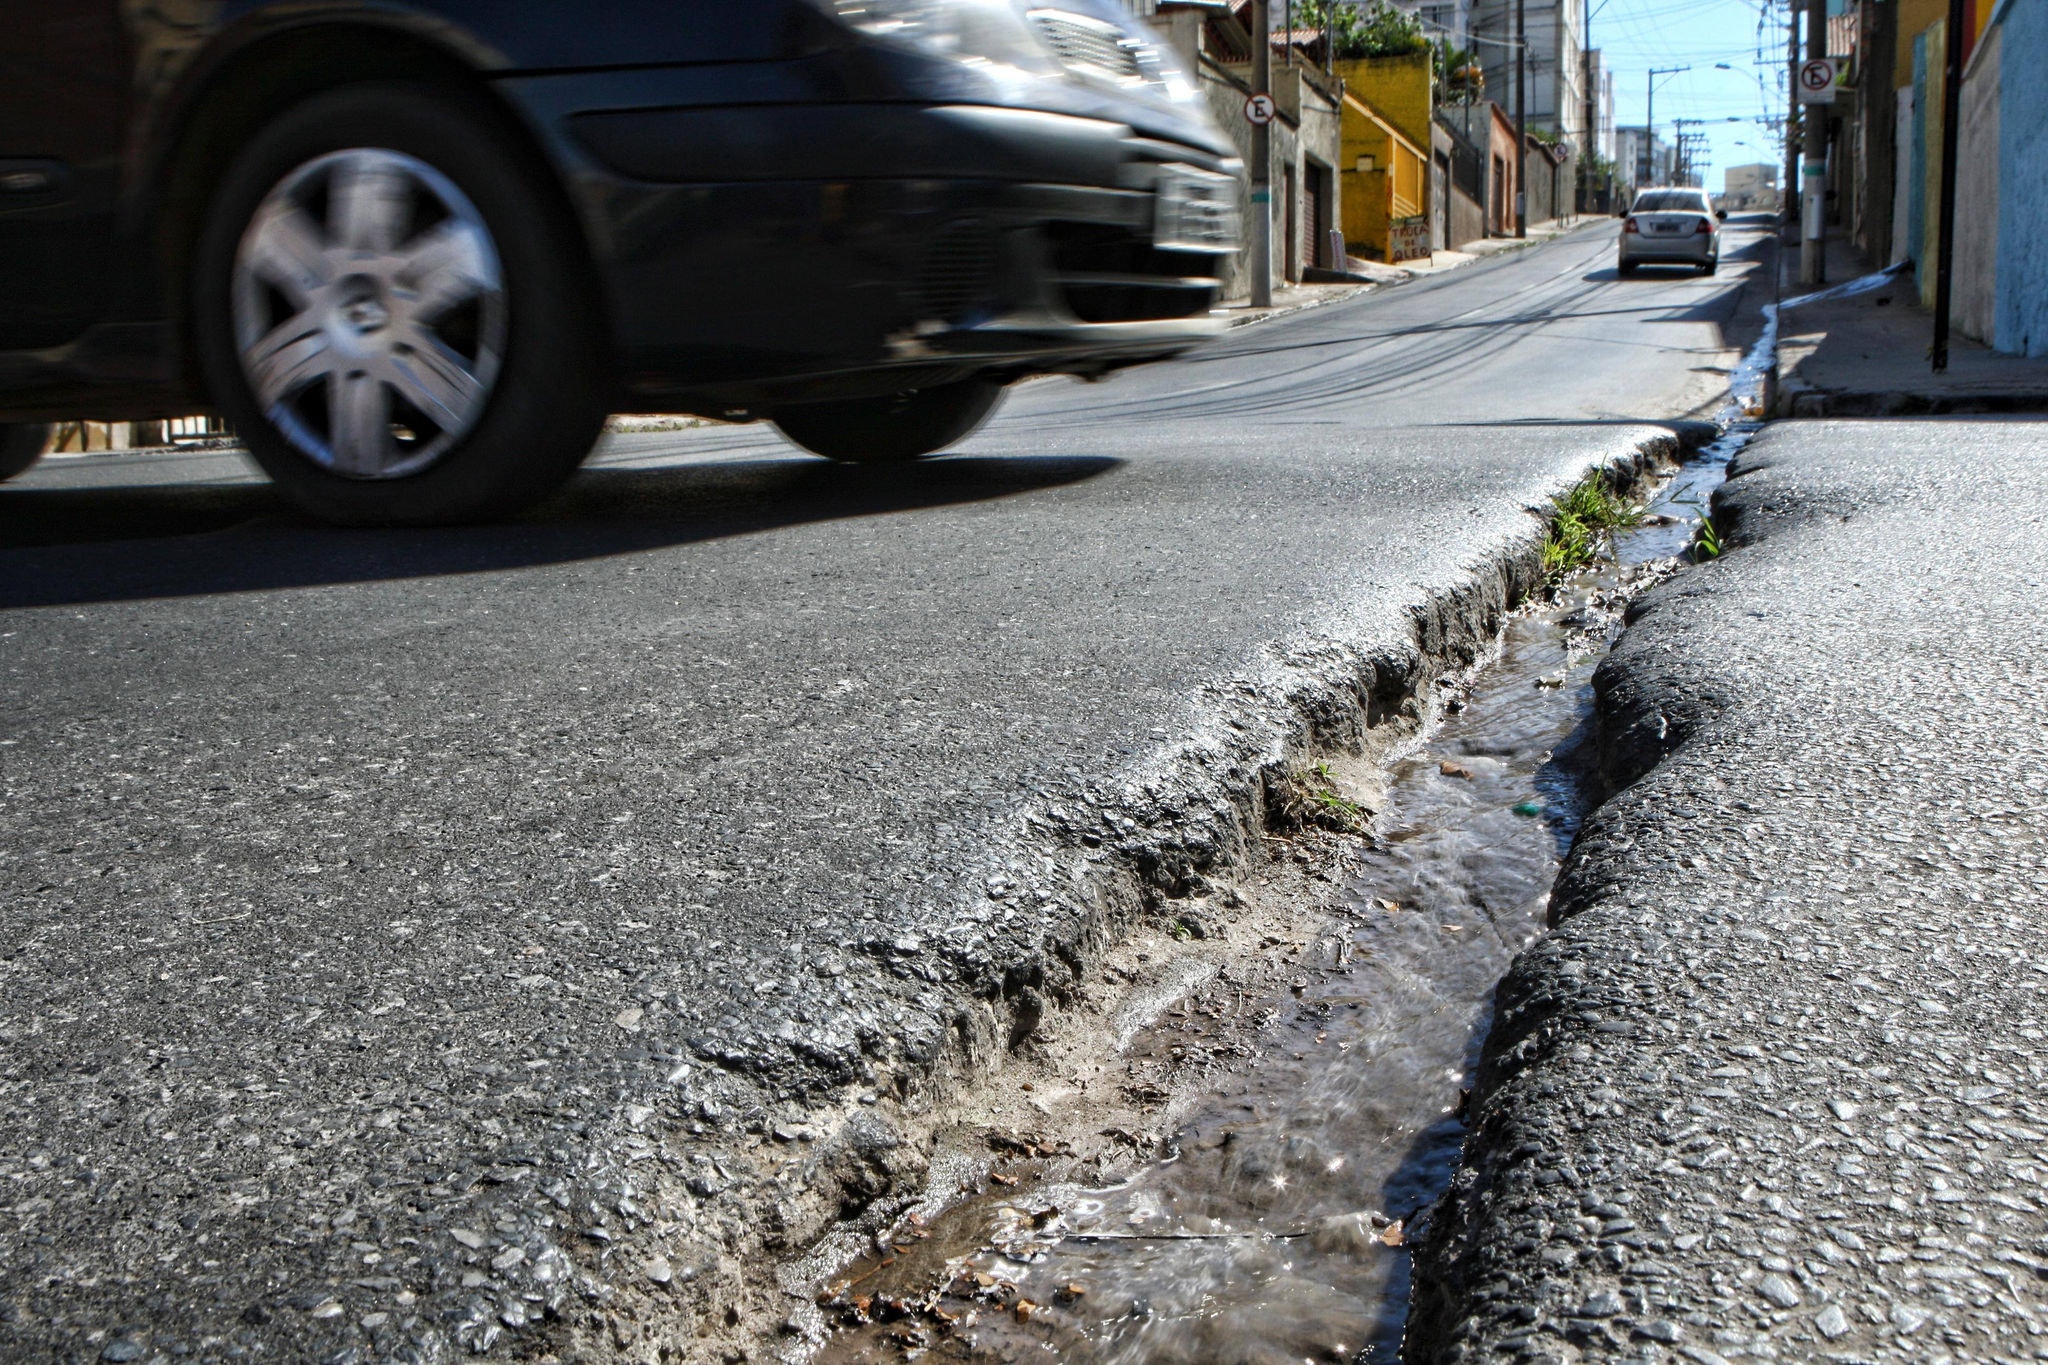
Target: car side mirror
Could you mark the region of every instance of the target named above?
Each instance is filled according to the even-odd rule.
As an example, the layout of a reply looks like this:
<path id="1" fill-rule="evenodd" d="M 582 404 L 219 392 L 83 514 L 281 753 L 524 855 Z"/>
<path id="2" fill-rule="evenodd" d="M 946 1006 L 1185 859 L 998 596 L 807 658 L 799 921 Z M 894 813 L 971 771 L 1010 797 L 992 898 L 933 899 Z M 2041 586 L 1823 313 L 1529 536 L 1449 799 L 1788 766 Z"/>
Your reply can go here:
<path id="1" fill-rule="evenodd" d="M 1718 220 L 1725 221 L 1729 215 L 1727 210 L 1723 209 L 1717 209 L 1715 215 Z"/>

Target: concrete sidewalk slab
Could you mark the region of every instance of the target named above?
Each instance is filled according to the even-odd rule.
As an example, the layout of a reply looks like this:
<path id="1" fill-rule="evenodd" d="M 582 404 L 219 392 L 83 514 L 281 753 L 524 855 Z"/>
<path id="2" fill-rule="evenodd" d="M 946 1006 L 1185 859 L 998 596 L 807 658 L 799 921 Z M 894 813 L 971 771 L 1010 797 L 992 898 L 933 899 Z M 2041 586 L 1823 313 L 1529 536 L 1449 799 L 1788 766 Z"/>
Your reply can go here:
<path id="1" fill-rule="evenodd" d="M 2035 423 L 1949 420 L 1784 425 L 1765 432 L 1716 501 L 1732 552 L 1651 592 L 1598 677 L 1603 755 L 1620 792 L 1583 827 L 1553 902 L 1561 926 L 1520 960 L 1500 989 L 1462 1168 L 1424 1237 L 1406 1359 L 1417 1365 L 1479 1361 L 2016 1361 L 2048 1357 L 2048 744 L 2039 721 L 2048 686 L 2039 630 L 2048 544 L 2019 530 L 2048 515 L 2048 433 Z"/>
<path id="2" fill-rule="evenodd" d="M 1885 287 L 1851 297 L 1822 300 L 1785 309 L 1780 334 L 1778 415 L 1805 418 L 2048 411 L 2048 360 L 2003 354 L 1959 333 L 1952 333 L 1948 370 L 1938 375 L 1930 368 L 1934 317 L 1920 305 L 1913 274 L 1906 270 Z M 1829 243 L 1827 278 L 1832 285 L 1874 273 L 1878 268 L 1848 243 Z"/>

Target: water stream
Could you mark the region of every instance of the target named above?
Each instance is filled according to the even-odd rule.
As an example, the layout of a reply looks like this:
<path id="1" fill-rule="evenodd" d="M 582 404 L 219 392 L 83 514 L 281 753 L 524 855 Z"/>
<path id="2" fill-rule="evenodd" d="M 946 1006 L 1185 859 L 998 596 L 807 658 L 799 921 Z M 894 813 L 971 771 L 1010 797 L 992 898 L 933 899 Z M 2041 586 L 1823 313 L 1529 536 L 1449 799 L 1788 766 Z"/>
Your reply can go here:
<path id="1" fill-rule="evenodd" d="M 911 1231 L 886 1258 L 873 1257 L 837 1277 L 828 1316 L 839 1323 L 818 1361 L 1083 1359 L 1113 1365 L 1395 1360 L 1409 1296 L 1404 1227 L 1446 1186 L 1462 1143 L 1461 1100 L 1489 1022 L 1492 990 L 1514 956 L 1544 930 L 1549 890 L 1591 797 L 1585 763 L 1592 672 L 1619 628 L 1619 610 L 1633 590 L 1686 550 L 1703 504 L 1750 428 L 1739 422 L 1663 487 L 1644 526 L 1619 538 L 1614 561 L 1574 575 L 1553 598 L 1512 618 L 1495 659 L 1477 670 L 1417 751 L 1397 764 L 1361 870 L 1340 893 L 1334 915 L 1303 954 L 1295 987 L 1249 1007 L 1264 1012 L 1254 1061 L 1225 1075 L 1178 1126 L 1164 1154 L 1110 1188 L 1046 1182 L 994 1189 Z M 1131 1043 L 1137 1058 L 1189 1047 L 1247 1007 L 1213 981 Z"/>
<path id="2" fill-rule="evenodd" d="M 1410 1297 L 1406 1227 L 1448 1184 L 1463 1140 L 1462 1102 L 1490 1021 L 1492 991 L 1516 954 L 1544 931 L 1550 889 L 1594 792 L 1588 745 L 1593 671 L 1618 632 L 1625 601 L 1687 554 L 1711 493 L 1757 428 L 1775 361 L 1776 309 L 1767 310 L 1767 328 L 1734 373 L 1721 434 L 1659 489 L 1641 526 L 1617 538 L 1613 556 L 1512 617 L 1495 658 L 1473 672 L 1415 751 L 1396 765 L 1363 862 L 1312 939 L 1304 932 L 1291 988 L 1253 1002 L 1225 978 L 1209 981 L 1130 1043 L 1131 1058 L 1167 1058 L 1238 1029 L 1231 1046 L 1252 1058 L 1223 1073 L 1180 1121 L 1162 1153 L 1110 1187 L 1029 1178 L 992 1188 L 898 1234 L 822 1288 L 832 1333 L 813 1358 L 821 1365 L 902 1359 L 1014 1362 L 1061 1358 L 1117 1365 L 1283 1365 L 1395 1361 Z"/>

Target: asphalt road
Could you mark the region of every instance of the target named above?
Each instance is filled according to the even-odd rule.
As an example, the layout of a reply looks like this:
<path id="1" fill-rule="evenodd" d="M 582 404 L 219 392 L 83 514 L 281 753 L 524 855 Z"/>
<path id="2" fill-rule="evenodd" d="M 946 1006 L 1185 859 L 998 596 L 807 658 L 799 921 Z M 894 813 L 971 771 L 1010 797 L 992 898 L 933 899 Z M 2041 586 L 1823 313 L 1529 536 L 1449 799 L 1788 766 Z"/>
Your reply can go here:
<path id="1" fill-rule="evenodd" d="M 1158 881 L 1163 849 L 1215 848 L 1231 803 L 1327 700 L 1416 685 L 1418 611 L 1531 541 L 1530 506 L 1720 392 L 1742 273 L 1614 279 L 1606 227 L 1432 280 L 1240 329 L 1206 352 L 1099 386 L 1033 384 L 956 456 L 895 474 L 830 467 L 749 428 L 614 438 L 562 496 L 515 525 L 444 532 L 343 533 L 302 524 L 222 453 L 55 459 L 0 492 L 0 652 L 7 720 L 0 746 L 0 1356 L 399 1358 L 464 1346 L 641 1357 L 657 1339 L 691 1356 L 737 1346 L 772 1301 L 766 1266 L 916 1168 L 911 1122 L 1055 1007 L 1116 921 L 1094 872 L 1120 860 Z"/>
<path id="2" fill-rule="evenodd" d="M 1404 1358 L 1419 1365 L 1482 1361 L 2001 1362 L 2048 1359 L 2048 1075 L 2042 1047 L 2048 976 L 2048 756 L 2039 719 L 2048 689 L 2041 634 L 2048 441 L 2038 420 L 1779 423 L 1743 455 L 1715 502 L 1734 546 L 1725 557 L 1651 591 L 1598 676 L 1605 750 L 1618 780 L 1637 779 L 1586 822 L 1553 901 L 1562 926 L 1521 958 L 1501 989 L 1460 1174 L 1417 1263 L 1432 1292 L 1418 1299 Z"/>

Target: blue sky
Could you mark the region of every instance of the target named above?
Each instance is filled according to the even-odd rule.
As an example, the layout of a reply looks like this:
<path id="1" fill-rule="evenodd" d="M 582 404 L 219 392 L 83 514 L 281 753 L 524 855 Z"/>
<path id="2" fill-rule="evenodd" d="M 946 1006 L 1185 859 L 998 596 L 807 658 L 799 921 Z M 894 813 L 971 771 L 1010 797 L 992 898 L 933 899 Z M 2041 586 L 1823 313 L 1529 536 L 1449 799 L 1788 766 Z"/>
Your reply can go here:
<path id="1" fill-rule="evenodd" d="M 1645 116 L 1645 78 L 1649 69 L 1690 65 L 1690 71 L 1658 78 L 1655 111 L 1660 131 L 1667 140 L 1675 136 L 1674 117 L 1712 119 L 1698 130 L 1710 135 L 1711 168 L 1705 185 L 1719 191 L 1724 167 L 1755 162 L 1784 163 L 1782 137 L 1757 120 L 1759 114 L 1784 114 L 1785 0 L 1588 0 L 1593 5 L 1592 42 L 1615 77 L 1616 117 L 1619 126 L 1641 125 Z M 1727 63 L 1734 70 L 1718 70 L 1715 63 Z"/>

